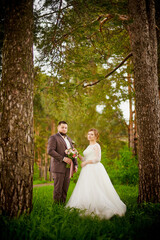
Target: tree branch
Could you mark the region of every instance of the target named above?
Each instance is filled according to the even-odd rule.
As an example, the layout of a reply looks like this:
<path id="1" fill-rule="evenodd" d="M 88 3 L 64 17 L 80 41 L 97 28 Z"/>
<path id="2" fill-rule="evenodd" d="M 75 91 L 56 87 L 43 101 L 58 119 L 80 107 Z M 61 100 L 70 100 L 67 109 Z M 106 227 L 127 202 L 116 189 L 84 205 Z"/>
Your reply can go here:
<path id="1" fill-rule="evenodd" d="M 60 18 L 61 10 L 62 4 L 62 0 L 61 0 L 59 6 L 58 16 L 57 19 L 54 31 L 52 41 L 54 41 L 55 36 L 58 26 Z"/>
<path id="2" fill-rule="evenodd" d="M 93 21 L 86 24 L 83 24 L 85 23 L 78 25 L 80 26 L 77 26 L 67 33 L 63 34 L 56 42 L 55 44 L 58 44 L 62 39 L 62 41 L 67 38 L 68 38 L 69 34 L 70 35 L 78 29 L 82 27 L 82 28 L 84 27 L 88 27 L 94 23 L 98 21 L 100 25 L 100 28 L 99 30 L 102 34 L 102 27 L 105 22 L 110 20 L 116 16 L 117 15 L 107 14 L 103 14 L 99 16 L 94 20 Z M 118 15 L 119 20 L 124 21 L 124 20 L 128 20 L 129 19 L 128 16 L 122 15 Z M 54 35 L 53 37 L 53 41 L 55 41 Z M 101 19 L 104 18 L 103 20 Z"/>
<path id="3" fill-rule="evenodd" d="M 128 58 L 130 58 L 132 55 L 132 53 L 133 52 L 129 53 L 121 63 L 110 72 L 106 75 L 105 76 L 106 79 L 108 77 L 112 74 L 126 62 Z M 83 85 L 83 89 L 84 88 L 98 84 L 98 83 L 103 80 L 105 79 L 100 79 L 102 80 L 99 80 L 95 82 L 89 84 Z"/>
<path id="4" fill-rule="evenodd" d="M 100 22 L 100 32 L 102 32 L 102 27 L 105 22 L 113 18 L 114 16 L 112 14 L 108 14 L 104 16 L 106 17 L 101 21 Z"/>
<path id="5" fill-rule="evenodd" d="M 38 16 L 38 19 L 43 18 L 49 16 L 51 16 L 56 13 L 59 13 L 60 10 L 61 12 L 66 9 L 72 6 L 73 5 L 67 5 L 67 6 L 58 10 L 51 12 L 41 15 Z"/>

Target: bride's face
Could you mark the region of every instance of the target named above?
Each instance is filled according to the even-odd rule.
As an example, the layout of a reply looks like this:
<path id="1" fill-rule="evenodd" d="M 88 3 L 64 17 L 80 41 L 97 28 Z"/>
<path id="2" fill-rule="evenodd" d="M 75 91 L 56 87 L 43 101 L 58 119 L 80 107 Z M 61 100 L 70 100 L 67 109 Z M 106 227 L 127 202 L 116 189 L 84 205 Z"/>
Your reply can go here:
<path id="1" fill-rule="evenodd" d="M 88 140 L 91 141 L 96 141 L 96 137 L 93 131 L 89 131 L 91 132 L 88 132 Z"/>

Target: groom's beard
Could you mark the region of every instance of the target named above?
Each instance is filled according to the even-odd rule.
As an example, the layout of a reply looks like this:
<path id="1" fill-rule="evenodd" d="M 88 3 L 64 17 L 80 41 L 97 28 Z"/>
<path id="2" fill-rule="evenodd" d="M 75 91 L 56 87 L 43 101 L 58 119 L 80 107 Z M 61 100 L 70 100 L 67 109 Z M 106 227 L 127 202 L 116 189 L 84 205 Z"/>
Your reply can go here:
<path id="1" fill-rule="evenodd" d="M 66 136 L 66 134 L 61 132 L 59 132 L 62 136 Z"/>

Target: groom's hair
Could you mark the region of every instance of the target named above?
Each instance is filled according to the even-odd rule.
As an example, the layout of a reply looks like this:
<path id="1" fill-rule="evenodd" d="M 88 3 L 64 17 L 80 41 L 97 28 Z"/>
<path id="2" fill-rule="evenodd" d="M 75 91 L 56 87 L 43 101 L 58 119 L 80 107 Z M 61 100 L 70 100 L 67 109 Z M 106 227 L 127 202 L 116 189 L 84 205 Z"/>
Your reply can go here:
<path id="1" fill-rule="evenodd" d="M 62 124 L 64 124 L 68 125 L 67 122 L 63 121 L 60 121 L 58 124 L 58 126 Z"/>

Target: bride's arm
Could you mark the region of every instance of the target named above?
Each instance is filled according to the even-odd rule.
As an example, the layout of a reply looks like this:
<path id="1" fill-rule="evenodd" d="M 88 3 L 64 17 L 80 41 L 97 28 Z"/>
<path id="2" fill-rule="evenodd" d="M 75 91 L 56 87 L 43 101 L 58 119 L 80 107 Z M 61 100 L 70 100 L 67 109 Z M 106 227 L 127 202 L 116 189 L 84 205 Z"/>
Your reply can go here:
<path id="1" fill-rule="evenodd" d="M 93 150 L 95 154 L 95 156 L 93 160 L 87 160 L 81 163 L 81 167 L 83 167 L 88 164 L 94 164 L 100 162 L 101 158 L 101 150 L 100 145 L 96 145 L 93 149 Z"/>
<path id="2" fill-rule="evenodd" d="M 87 161 L 83 161 L 81 164 L 81 167 L 83 167 L 88 164 L 93 164 L 93 161 L 91 160 L 85 160 Z"/>

